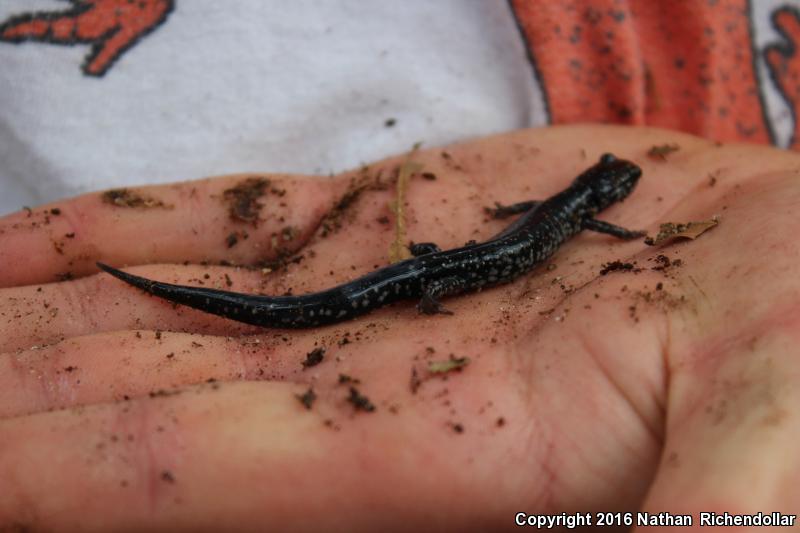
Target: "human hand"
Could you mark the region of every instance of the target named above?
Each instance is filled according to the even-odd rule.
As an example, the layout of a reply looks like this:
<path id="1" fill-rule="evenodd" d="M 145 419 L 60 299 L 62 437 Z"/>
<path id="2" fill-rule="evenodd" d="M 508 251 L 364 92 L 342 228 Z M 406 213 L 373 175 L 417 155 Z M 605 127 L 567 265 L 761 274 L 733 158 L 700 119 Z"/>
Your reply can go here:
<path id="1" fill-rule="evenodd" d="M 413 302 L 397 304 L 336 326 L 300 331 L 265 330 L 242 325 L 152 298 L 95 269 L 98 260 L 153 279 L 264 294 L 303 293 L 337 285 L 385 264 L 394 233 L 393 186 L 382 186 L 404 159 L 398 158 L 330 179 L 269 176 L 269 184 L 236 176 L 107 195 L 91 194 L 0 219 L 0 375 L 0 526 L 36 529 L 177 529 L 482 530 L 514 527 L 515 513 L 605 512 L 792 511 L 800 498 L 797 480 L 798 331 L 797 209 L 800 198 L 796 154 L 754 146 L 724 146 L 669 131 L 618 127 L 578 126 L 523 131 L 413 154 L 430 178 L 414 177 L 407 190 L 408 240 L 435 242 L 446 249 L 491 236 L 509 222 L 488 219 L 483 207 L 550 196 L 607 151 L 640 164 L 645 172 L 635 193 L 599 218 L 654 234 L 659 224 L 721 217 L 720 224 L 697 239 L 652 247 L 585 231 L 562 247 L 547 265 L 509 285 L 446 300 L 454 315 L 419 316 Z M 249 265 L 277 258 L 281 249 L 304 257 L 272 272 L 218 265 L 220 261 Z M 428 365 L 452 356 L 470 358 L 462 370 L 431 375 Z M 373 412 L 360 410 L 348 400 L 351 385 L 376 406 Z M 660 160 L 646 156 L 652 146 L 674 143 L 681 148 Z M 316 346 L 326 348 L 323 363 L 305 369 L 301 363 Z M 634 269 L 599 274 L 603 263 L 635 261 Z M 318 397 L 309 410 L 297 398 L 311 388 Z M 340 384 L 341 374 L 359 381 Z"/>

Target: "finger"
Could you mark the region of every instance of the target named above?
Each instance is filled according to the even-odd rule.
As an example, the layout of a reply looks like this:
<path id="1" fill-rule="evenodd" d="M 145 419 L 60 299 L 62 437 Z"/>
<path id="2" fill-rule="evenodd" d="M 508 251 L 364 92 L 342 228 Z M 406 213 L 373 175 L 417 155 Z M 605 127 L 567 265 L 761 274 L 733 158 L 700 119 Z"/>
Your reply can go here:
<path id="1" fill-rule="evenodd" d="M 69 407 L 126 400 L 142 396 L 167 394 L 177 387 L 208 382 L 267 379 L 277 380 L 292 379 L 302 383 L 313 374 L 301 372 L 305 354 L 313 349 L 313 339 L 292 339 L 285 342 L 278 339 L 252 337 L 239 339 L 152 331 L 126 331 L 79 337 L 41 348 L 13 353 L 0 354 L 0 418 L 4 418 Z"/>
<path id="2" fill-rule="evenodd" d="M 237 335 L 259 331 L 253 328 L 181 307 L 176 307 L 163 300 L 147 296 L 107 275 L 101 274 L 66 282 L 4 289 L 0 289 L 0 353 L 55 343 L 70 338 L 105 332 L 142 329 L 180 331 L 184 330 L 211 335 Z M 217 287 L 228 287 L 253 293 L 259 290 L 260 273 L 220 267 L 194 267 L 184 267 L 181 282 Z M 149 275 L 175 280 L 174 266 L 144 267 Z"/>
<path id="3" fill-rule="evenodd" d="M 346 182 L 308 177 L 265 176 L 244 176 L 238 175 L 169 185 L 116 190 L 89 194 L 38 208 L 25 210 L 0 219 L 0 286 L 13 286 L 49 282 L 82 276 L 97 270 L 94 262 L 101 260 L 115 265 L 169 262 L 220 262 L 251 263 L 270 260 L 299 248 L 311 235 Z"/>
<path id="4" fill-rule="evenodd" d="M 415 387 L 419 388 L 429 376 L 425 361 L 448 358 L 445 354 L 454 351 L 476 360 L 484 355 L 466 342 L 450 342 L 451 330 L 467 327 L 476 328 L 477 324 L 464 325 L 464 320 L 446 325 L 423 319 L 412 331 L 402 327 L 390 329 L 388 323 L 372 322 L 361 328 L 351 324 L 322 331 L 313 330 L 232 338 L 157 331 L 123 331 L 72 338 L 50 346 L 0 355 L 0 417 L 8 417 L 62 408 L 163 394 L 177 387 L 212 381 L 263 380 L 295 382 L 322 388 L 348 387 L 369 376 L 372 383 L 387 375 L 401 391 L 408 389 L 412 372 L 417 374 Z M 498 343 L 493 349 L 498 350 L 504 344 Z M 411 358 L 422 358 L 414 363 Z M 380 386 L 385 391 L 392 387 Z"/>
<path id="5" fill-rule="evenodd" d="M 259 329 L 259 336 L 222 337 L 180 334 L 163 331 L 122 331 L 72 338 L 51 345 L 14 353 L 0 354 L 0 392 L 0 404 L 6 416 L 136 396 L 184 384 L 202 382 L 210 378 L 221 380 L 246 379 L 290 380 L 300 383 L 314 383 L 318 380 L 338 386 L 340 374 L 358 377 L 384 374 L 397 377 L 407 385 L 412 379 L 420 385 L 428 373 L 426 365 L 427 360 L 445 360 L 452 354 L 475 359 L 482 357 L 486 349 L 477 349 L 476 342 L 488 344 L 491 336 L 494 351 L 510 340 L 506 330 L 522 318 L 513 314 L 510 321 L 505 307 L 496 305 L 497 296 L 486 291 L 475 298 L 454 303 L 457 317 L 420 317 L 413 305 L 386 309 L 364 319 L 322 328 L 294 331 Z M 132 298 L 150 300 L 175 315 L 173 306 L 131 290 Z M 318 365 L 308 364 L 308 355 L 320 349 L 325 359 Z M 463 331 L 481 332 L 479 337 L 464 337 Z M 408 357 L 422 358 L 409 366 Z M 486 323 L 496 324 L 495 328 L 487 330 Z M 152 313 L 146 310 L 142 322 Z M 169 320 L 157 320 L 163 327 Z"/>
<path id="6" fill-rule="evenodd" d="M 637 443 L 652 448 L 646 433 L 611 430 L 587 417 L 577 436 L 569 433 L 564 402 L 555 383 L 546 392 L 533 391 L 506 374 L 508 360 L 491 351 L 460 372 L 438 377 L 412 394 L 405 379 L 399 379 L 392 365 L 383 369 L 382 353 L 361 355 L 376 368 L 356 385 L 376 409 L 370 412 L 353 407 L 348 386 L 316 387 L 317 397 L 309 411 L 298 398 L 308 387 L 273 383 L 247 384 L 216 383 L 170 395 L 0 421 L 0 471 L 7 482 L 0 486 L 0 525 L 14 520 L 34 529 L 59 524 L 60 529 L 92 528 L 94 520 L 112 530 L 120 523 L 133 528 L 195 528 L 210 521 L 224 522 L 236 530 L 250 527 L 287 530 L 310 527 L 309 516 L 359 517 L 355 524 L 344 522 L 338 528 L 353 530 L 390 526 L 400 508 L 405 523 L 429 524 L 430 517 L 445 507 L 453 511 L 455 527 L 495 529 L 521 508 L 540 509 L 542 498 L 553 498 L 569 506 L 577 500 L 592 508 L 613 508 L 631 501 L 646 480 L 649 468 L 628 469 L 628 462 L 641 463 Z M 575 448 L 585 435 L 594 435 L 592 453 L 575 461 Z M 586 394 L 581 405 L 577 418 L 596 411 L 595 396 Z M 620 404 L 604 404 L 600 418 L 618 421 Z M 638 453 L 616 454 L 614 444 L 634 437 L 631 445 Z M 381 513 L 364 515 L 365 498 Z M 588 461 L 597 476 L 582 475 Z M 312 502 L 297 514 L 297 501 Z M 404 364 L 414 359 L 400 347 Z M 46 475 L 49 491 L 41 491 L 39 485 Z M 610 491 L 590 490 L 599 486 L 616 488 Z"/>
<path id="7" fill-rule="evenodd" d="M 451 407 L 432 406 L 422 410 L 406 404 L 394 413 L 384 408 L 371 413 L 353 410 L 342 390 L 319 397 L 309 412 L 296 398 L 305 388 L 279 384 L 217 384 L 171 396 L 0 421 L 0 473 L 0 525 L 21 524 L 31 529 L 199 529 L 210 523 L 224 523 L 233 529 L 315 530 L 322 516 L 333 529 L 374 530 L 376 526 L 396 527 L 396 509 L 403 509 L 404 524 L 425 525 L 442 508 L 458 509 L 449 525 L 459 528 L 508 523 L 514 509 L 528 500 L 543 468 L 535 463 L 539 454 L 522 454 L 511 437 L 527 433 L 523 419 L 512 432 L 487 420 L 485 431 L 460 435 L 442 423 L 443 413 Z M 502 480 L 496 476 L 497 465 L 507 464 L 509 453 L 520 460 L 512 470 L 504 467 Z M 365 498 L 377 512 L 364 515 Z M 297 502 L 303 502 L 303 513 L 297 513 Z M 40 490 L 46 479 L 48 490 Z"/>

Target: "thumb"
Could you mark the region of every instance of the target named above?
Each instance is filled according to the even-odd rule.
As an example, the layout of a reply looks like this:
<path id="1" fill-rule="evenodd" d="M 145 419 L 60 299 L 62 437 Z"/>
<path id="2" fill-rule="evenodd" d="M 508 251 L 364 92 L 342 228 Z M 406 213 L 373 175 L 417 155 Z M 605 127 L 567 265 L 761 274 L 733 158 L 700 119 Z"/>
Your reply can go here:
<path id="1" fill-rule="evenodd" d="M 795 320 L 783 320 L 779 323 L 775 314 L 772 321 L 714 346 L 713 342 L 673 370 L 669 392 L 666 441 L 661 462 L 642 510 L 651 513 L 692 513 L 694 526 L 733 525 L 716 521 L 725 512 L 734 515 L 781 512 L 796 514 L 800 497 L 800 456 L 797 452 L 797 444 L 800 439 L 800 420 L 796 408 L 800 403 L 800 389 L 796 386 L 800 375 L 800 358 L 796 357 L 800 334 Z"/>

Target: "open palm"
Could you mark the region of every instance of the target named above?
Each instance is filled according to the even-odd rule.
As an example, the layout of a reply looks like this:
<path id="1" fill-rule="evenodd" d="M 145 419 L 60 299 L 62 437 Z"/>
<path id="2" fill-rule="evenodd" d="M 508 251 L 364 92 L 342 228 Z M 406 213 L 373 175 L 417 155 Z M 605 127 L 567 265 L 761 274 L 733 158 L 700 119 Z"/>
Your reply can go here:
<path id="1" fill-rule="evenodd" d="M 331 178 L 245 175 L 81 197 L 0 218 L 0 359 L 0 526 L 70 529 L 213 527 L 294 530 L 459 530 L 513 527 L 516 513 L 607 512 L 787 511 L 798 508 L 799 364 L 800 278 L 796 275 L 800 160 L 795 154 L 751 146 L 724 146 L 664 130 L 582 126 L 522 131 L 411 155 L 422 167 L 409 182 L 404 205 L 408 239 L 450 248 L 491 236 L 509 222 L 489 218 L 484 207 L 550 196 L 607 151 L 640 164 L 645 172 L 635 193 L 599 217 L 615 224 L 656 233 L 659 223 L 720 218 L 719 225 L 693 241 L 676 241 L 653 247 L 586 231 L 565 245 L 548 264 L 509 285 L 446 300 L 454 315 L 419 315 L 413 302 L 389 306 L 357 320 L 306 331 L 267 330 L 242 325 L 150 297 L 95 269 L 98 260 L 153 279 L 253 293 L 300 294 L 334 286 L 386 264 L 396 228 L 394 180 L 407 155 Z M 664 144 L 679 148 L 661 157 L 648 151 Z M 307 355 L 323 348 L 322 363 L 309 365 Z"/>

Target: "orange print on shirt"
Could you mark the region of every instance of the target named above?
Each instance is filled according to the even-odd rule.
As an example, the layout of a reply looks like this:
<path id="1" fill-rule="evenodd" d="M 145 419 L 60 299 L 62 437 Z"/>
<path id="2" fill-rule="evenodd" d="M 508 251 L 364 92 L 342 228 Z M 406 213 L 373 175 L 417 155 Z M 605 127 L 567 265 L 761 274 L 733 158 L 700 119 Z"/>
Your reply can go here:
<path id="1" fill-rule="evenodd" d="M 73 7 L 66 11 L 27 13 L 12 17 L 0 25 L 0 41 L 16 43 L 35 41 L 65 45 L 92 44 L 92 49 L 81 67 L 86 75 L 103 76 L 120 56 L 165 20 L 174 7 L 174 0 L 69 0 Z"/>
<path id="2" fill-rule="evenodd" d="M 783 98 L 791 110 L 794 124 L 793 134 L 789 142 L 791 147 L 795 149 L 800 148 L 800 125 L 798 121 L 798 105 L 800 105 L 800 51 L 798 47 L 800 43 L 800 11 L 791 7 L 783 7 L 772 13 L 772 23 L 774 27 L 784 38 L 783 42 L 770 45 L 765 51 L 765 57 L 772 78 Z"/>
<path id="3" fill-rule="evenodd" d="M 747 0 L 591 0 L 512 0 L 512 5 L 526 40 L 547 102 L 551 123 L 606 122 L 657 126 L 685 131 L 720 141 L 771 142 L 771 136 L 764 115 L 755 68 Z"/>

